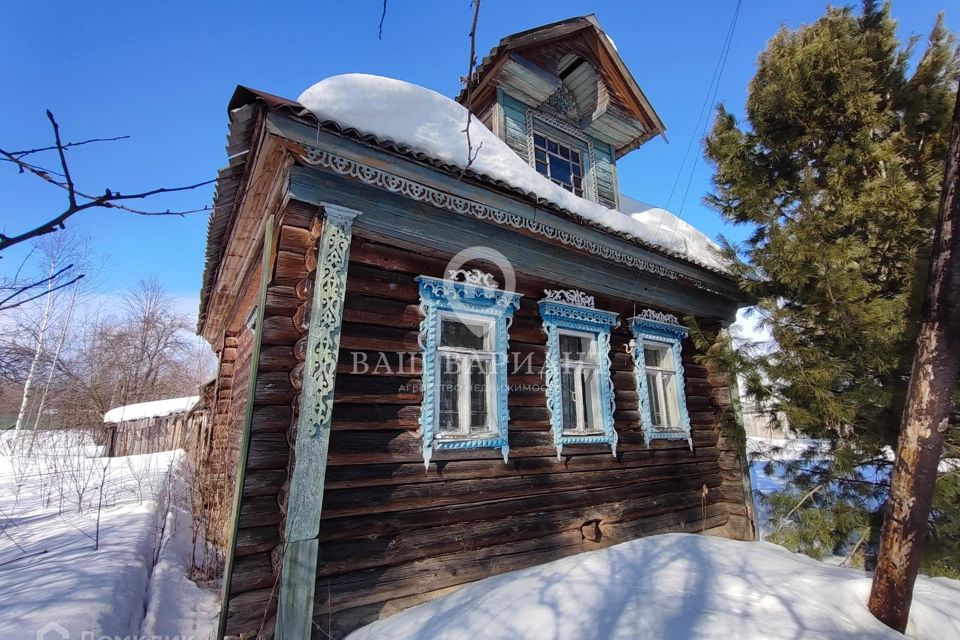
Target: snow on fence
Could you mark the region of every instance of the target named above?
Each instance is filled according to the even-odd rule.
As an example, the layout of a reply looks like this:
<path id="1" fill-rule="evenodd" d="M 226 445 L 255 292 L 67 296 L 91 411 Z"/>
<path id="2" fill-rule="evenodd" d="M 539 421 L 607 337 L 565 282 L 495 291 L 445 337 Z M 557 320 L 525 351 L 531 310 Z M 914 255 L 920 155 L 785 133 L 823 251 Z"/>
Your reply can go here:
<path id="1" fill-rule="evenodd" d="M 104 416 L 108 454 L 112 457 L 145 454 L 186 448 L 195 421 L 191 419 L 191 411 L 200 399 L 197 395 L 135 404 L 114 408 L 107 412 Z"/>

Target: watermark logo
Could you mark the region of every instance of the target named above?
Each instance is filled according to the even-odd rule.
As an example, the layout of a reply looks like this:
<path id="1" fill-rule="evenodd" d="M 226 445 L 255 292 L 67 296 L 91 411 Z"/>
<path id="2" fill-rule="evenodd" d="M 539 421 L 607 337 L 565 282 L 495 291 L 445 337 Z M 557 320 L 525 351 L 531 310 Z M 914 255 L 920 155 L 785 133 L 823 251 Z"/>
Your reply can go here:
<path id="1" fill-rule="evenodd" d="M 106 635 L 98 633 L 94 631 L 87 630 L 80 633 L 79 640 L 196 640 L 195 636 L 189 635 Z M 71 640 L 71 634 L 69 630 L 63 626 L 55 622 L 49 622 L 36 631 L 36 640 Z"/>
<path id="2" fill-rule="evenodd" d="M 41 627 L 36 634 L 36 640 L 68 640 L 70 635 L 69 630 L 55 622 L 50 622 Z"/>

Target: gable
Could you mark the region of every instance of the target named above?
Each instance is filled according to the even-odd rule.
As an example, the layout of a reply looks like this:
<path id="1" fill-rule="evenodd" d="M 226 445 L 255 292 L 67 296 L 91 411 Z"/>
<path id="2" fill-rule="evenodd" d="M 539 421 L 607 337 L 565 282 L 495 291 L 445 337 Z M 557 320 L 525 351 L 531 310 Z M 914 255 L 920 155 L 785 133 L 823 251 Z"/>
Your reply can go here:
<path id="1" fill-rule="evenodd" d="M 617 158 L 665 131 L 665 126 L 635 81 L 613 45 L 592 15 L 557 23 L 504 38 L 479 67 L 469 85 L 457 99 L 482 118 L 496 101 L 499 90 L 531 108 L 556 113 L 591 137 L 611 146 Z"/>

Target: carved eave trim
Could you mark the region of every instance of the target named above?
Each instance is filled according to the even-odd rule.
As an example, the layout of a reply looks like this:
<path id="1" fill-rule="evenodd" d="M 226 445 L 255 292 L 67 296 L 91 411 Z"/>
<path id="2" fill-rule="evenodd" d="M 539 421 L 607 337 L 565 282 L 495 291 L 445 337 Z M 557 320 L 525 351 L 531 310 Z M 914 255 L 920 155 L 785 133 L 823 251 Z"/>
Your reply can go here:
<path id="1" fill-rule="evenodd" d="M 696 288 L 717 295 L 730 296 L 710 283 L 694 276 L 685 274 L 614 247 L 609 244 L 585 238 L 581 234 L 572 233 L 553 224 L 544 217 L 532 218 L 446 192 L 327 150 L 304 144 L 305 154 L 300 157 L 304 163 L 325 169 L 367 185 L 407 197 L 443 209 L 502 226 L 530 232 L 545 238 L 589 253 L 603 259 L 664 278 L 688 284 Z"/>

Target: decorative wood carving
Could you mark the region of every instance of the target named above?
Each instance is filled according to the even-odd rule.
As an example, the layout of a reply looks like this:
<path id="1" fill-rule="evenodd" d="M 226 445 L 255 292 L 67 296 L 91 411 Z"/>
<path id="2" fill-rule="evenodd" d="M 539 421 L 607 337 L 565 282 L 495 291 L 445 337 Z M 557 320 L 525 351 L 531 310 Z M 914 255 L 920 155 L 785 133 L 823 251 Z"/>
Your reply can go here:
<path id="1" fill-rule="evenodd" d="M 330 432 L 336 372 L 353 220 L 360 212 L 331 204 L 323 204 L 325 217 L 318 243 L 317 270 L 309 317 L 306 354 L 300 388 L 300 399 L 294 447 L 295 462 L 291 476 L 284 535 L 285 544 L 279 596 L 278 638 L 300 638 L 309 636 L 312 622 L 313 598 L 318 546 L 318 535 Z"/>
<path id="2" fill-rule="evenodd" d="M 596 305 L 594 296 L 588 295 L 581 291 L 573 289 L 561 290 L 555 290 L 545 289 L 546 300 L 583 307 L 588 307 L 592 308 Z"/>
<path id="3" fill-rule="evenodd" d="M 618 438 L 614 425 L 615 396 L 610 371 L 611 366 L 610 351 L 610 330 L 619 325 L 618 315 L 613 312 L 603 311 L 593 308 L 593 298 L 578 291 L 559 291 L 549 290 L 548 299 L 539 301 L 540 313 L 547 338 L 547 355 L 545 360 L 544 371 L 547 394 L 547 403 L 550 414 L 551 429 L 558 459 L 562 456 L 563 445 L 590 444 L 609 444 L 615 457 Z M 562 328 L 587 332 L 596 335 L 596 340 L 600 378 L 600 405 L 603 434 L 593 435 L 567 435 L 563 431 L 562 400 L 561 396 L 559 332 Z M 571 296 L 575 300 L 589 298 L 590 306 L 559 302 L 550 298 L 550 294 L 580 294 Z"/>
<path id="4" fill-rule="evenodd" d="M 692 451 L 693 445 L 690 429 L 690 423 L 684 387 L 684 371 L 681 358 L 681 342 L 688 334 L 689 330 L 680 324 L 676 316 L 651 309 L 645 309 L 630 319 L 630 327 L 634 335 L 633 346 L 634 369 L 645 436 L 648 443 L 655 439 L 686 440 Z M 680 428 L 676 429 L 657 429 L 653 425 L 645 366 L 644 351 L 644 341 L 658 342 L 670 347 L 673 354 Z"/>
<path id="5" fill-rule="evenodd" d="M 314 147 L 306 146 L 307 154 L 300 158 L 308 164 L 319 166 L 369 185 L 444 209 L 500 225 L 529 231 L 569 246 L 586 251 L 599 257 L 666 278 L 685 281 L 702 290 L 716 292 L 713 286 L 703 280 L 677 272 L 667 267 L 619 250 L 605 244 L 586 239 L 582 236 L 552 225 L 540 218 L 533 219 L 447 193 L 374 167 Z"/>

